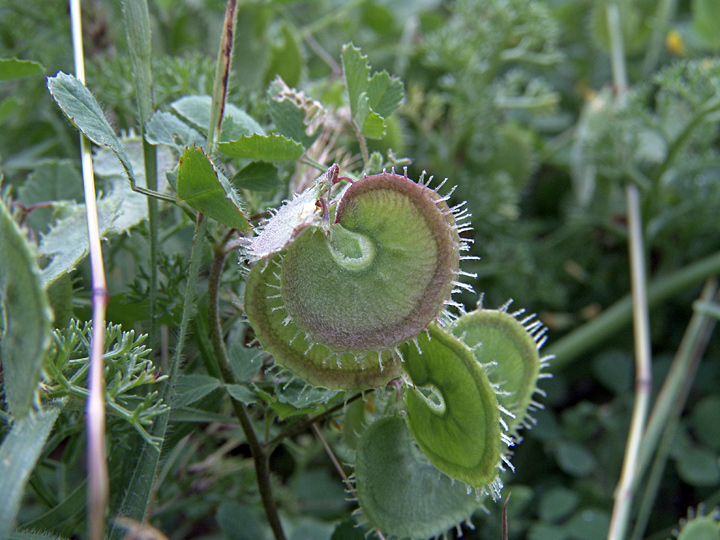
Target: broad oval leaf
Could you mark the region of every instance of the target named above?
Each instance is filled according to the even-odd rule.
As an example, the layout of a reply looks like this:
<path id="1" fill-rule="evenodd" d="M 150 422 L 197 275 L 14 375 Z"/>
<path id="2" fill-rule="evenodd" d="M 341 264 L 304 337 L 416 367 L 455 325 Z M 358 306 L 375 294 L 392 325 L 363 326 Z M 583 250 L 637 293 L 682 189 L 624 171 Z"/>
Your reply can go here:
<path id="1" fill-rule="evenodd" d="M 68 118 L 93 142 L 99 146 L 108 147 L 115 153 L 120 160 L 130 180 L 136 184 L 136 178 L 130 161 L 113 129 L 107 120 L 99 104 L 87 88 L 74 76 L 60 72 L 54 77 L 48 78 L 48 87 L 53 97 Z"/>

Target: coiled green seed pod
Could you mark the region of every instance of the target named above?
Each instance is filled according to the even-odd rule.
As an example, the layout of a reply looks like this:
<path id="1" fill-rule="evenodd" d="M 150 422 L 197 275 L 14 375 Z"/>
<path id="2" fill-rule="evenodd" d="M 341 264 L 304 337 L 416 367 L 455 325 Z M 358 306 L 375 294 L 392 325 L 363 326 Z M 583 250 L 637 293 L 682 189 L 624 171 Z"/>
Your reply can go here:
<path id="1" fill-rule="evenodd" d="M 381 386 L 401 374 L 398 345 L 415 337 L 442 313 L 450 299 L 459 271 L 460 252 L 464 245 L 460 238 L 454 212 L 435 190 L 393 172 L 363 177 L 344 191 L 338 202 L 327 203 L 320 197 L 317 219 L 310 225 L 304 217 L 302 228 L 284 249 L 254 266 L 247 284 L 245 303 L 247 315 L 261 345 L 274 356 L 277 363 L 312 384 L 333 389 L 358 390 Z M 314 186 L 309 188 L 320 195 L 323 191 Z M 277 215 L 288 215 L 285 206 Z"/>

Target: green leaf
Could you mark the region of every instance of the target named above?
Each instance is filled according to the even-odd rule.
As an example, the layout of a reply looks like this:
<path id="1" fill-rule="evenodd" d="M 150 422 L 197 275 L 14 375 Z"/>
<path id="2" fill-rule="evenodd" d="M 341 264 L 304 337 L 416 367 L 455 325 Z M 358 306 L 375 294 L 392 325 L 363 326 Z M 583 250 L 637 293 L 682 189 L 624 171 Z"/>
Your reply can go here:
<path id="1" fill-rule="evenodd" d="M 695 486 L 712 486 L 716 484 L 720 481 L 720 468 L 716 453 L 704 447 L 690 447 L 679 455 L 676 462 L 676 467 L 679 474 L 682 479 L 689 484 Z"/>
<path id="2" fill-rule="evenodd" d="M 592 367 L 594 376 L 601 384 L 614 393 L 617 394 L 631 390 L 633 382 L 633 358 L 627 353 L 616 349 L 603 352 L 593 358 Z"/>
<path id="3" fill-rule="evenodd" d="M 473 494 L 468 495 L 465 486 L 459 482 L 455 482 L 428 463 L 412 444 L 412 439 L 404 420 L 396 417 L 386 417 L 377 421 L 368 428 L 357 450 L 355 473 L 357 496 L 363 517 L 387 535 L 400 538 L 428 538 L 438 536 L 467 519 L 479 505 Z"/>
<path id="4" fill-rule="evenodd" d="M 692 6 L 693 26 L 699 37 L 712 49 L 717 51 L 720 47 L 720 33 L 716 32 L 720 24 L 720 3 L 716 0 L 693 0 Z"/>
<path id="5" fill-rule="evenodd" d="M 124 232 L 145 220 L 147 216 L 148 209 L 146 196 L 133 191 L 124 176 L 125 169 L 118 161 L 111 150 L 103 149 L 95 155 L 94 166 L 96 176 L 108 178 L 105 184 L 106 194 L 97 202 L 100 237 Z M 88 253 L 88 242 L 85 209 L 84 205 L 75 205 L 66 209 L 62 217 L 54 224 L 49 233 L 42 237 L 38 250 L 40 254 L 48 257 L 51 261 L 42 269 L 42 278 L 46 284 L 51 284 L 61 276 L 73 270 L 76 266 Z M 145 187 L 142 146 L 139 140 L 122 142 L 123 151 L 133 165 L 138 166 L 137 185 Z M 158 178 L 163 178 L 171 162 L 171 150 L 164 149 L 157 154 Z M 159 187 L 161 191 L 167 187 L 163 184 Z"/>
<path id="6" fill-rule="evenodd" d="M 62 408 L 60 403 L 49 403 L 45 409 L 23 418 L 17 418 L 0 446 L 0 498 L 0 538 L 7 538 L 12 528 L 22 501 L 27 483 L 53 426 Z M 7 384 L 7 371 L 5 380 Z"/>
<path id="7" fill-rule="evenodd" d="M 258 398 L 257 394 L 244 385 L 236 384 L 226 386 L 227 393 L 235 399 L 246 405 L 250 405 L 257 402 Z"/>
<path id="8" fill-rule="evenodd" d="M 281 23 L 281 41 L 277 44 L 273 44 L 271 48 L 270 61 L 266 73 L 265 80 L 269 82 L 277 76 L 280 76 L 289 86 L 295 86 L 300 82 L 300 78 L 304 61 L 299 43 L 294 33 L 288 24 Z"/>
<path id="9" fill-rule="evenodd" d="M 232 342 L 228 346 L 228 360 L 231 369 L 236 380 L 242 382 L 248 381 L 257 375 L 261 369 L 265 353 L 261 350 L 257 348 L 247 348 L 242 343 Z"/>
<path id="10" fill-rule="evenodd" d="M 225 141 L 234 140 L 240 137 L 255 134 L 264 134 L 263 128 L 251 117 L 245 111 L 230 103 L 226 103 L 220 140 Z M 210 121 L 212 97 L 206 95 L 196 96 L 186 96 L 172 103 L 171 107 L 181 116 L 192 123 L 206 134 Z"/>
<path id="11" fill-rule="evenodd" d="M 371 110 L 368 95 L 364 93 L 360 97 L 358 103 L 358 112 L 355 118 L 363 134 L 367 137 L 373 139 L 379 139 L 383 137 L 385 133 L 385 126 L 383 118 Z"/>
<path id="12" fill-rule="evenodd" d="M 232 416 L 225 415 L 197 408 L 190 407 L 172 408 L 169 419 L 173 423 L 181 422 L 194 423 L 198 423 L 217 422 L 231 424 L 238 424 L 237 419 Z"/>
<path id="13" fill-rule="evenodd" d="M 0 59 L 0 81 L 10 80 L 43 73 L 44 67 L 40 64 L 34 61 L 22 60 L 15 58 L 7 58 L 3 59 Z"/>
<path id="14" fill-rule="evenodd" d="M 72 160 L 44 161 L 28 176 L 17 192 L 17 200 L 27 207 L 37 203 L 53 202 L 52 207 L 40 207 L 33 210 L 27 217 L 24 223 L 38 234 L 46 234 L 54 220 L 56 214 L 62 215 L 63 210 L 67 211 L 68 206 L 72 207 L 74 202 L 82 202 L 84 197 L 81 176 Z"/>
<path id="15" fill-rule="evenodd" d="M 360 49 L 348 44 L 342 48 L 342 63 L 346 89 L 353 118 L 365 136 L 374 139 L 378 139 L 384 136 L 386 128 L 384 118 L 390 115 L 398 107 L 403 96 L 403 85 L 400 80 L 392 77 L 386 72 L 375 72 L 371 78 L 367 56 L 362 55 Z"/>
<path id="16" fill-rule="evenodd" d="M 360 49 L 351 43 L 343 46 L 341 56 L 346 89 L 351 110 L 352 116 L 355 118 L 359 111 L 359 103 L 361 95 L 365 94 L 368 88 L 370 75 L 370 68 L 367 56 L 363 56 Z"/>
<path id="17" fill-rule="evenodd" d="M 592 453 L 584 447 L 576 443 L 568 441 L 559 441 L 556 451 L 556 457 L 558 464 L 563 471 L 572 476 L 581 478 L 589 476 L 595 468 L 597 463 Z"/>
<path id="18" fill-rule="evenodd" d="M 282 402 L 275 396 L 255 386 L 255 391 L 281 419 L 286 419 L 295 416 L 304 416 L 310 414 L 318 413 L 324 411 L 325 407 L 316 407 L 312 406 L 303 408 L 298 408 L 286 402 Z"/>
<path id="19" fill-rule="evenodd" d="M 107 120 L 100 106 L 86 87 L 74 76 L 59 72 L 57 76 L 48 78 L 48 87 L 53 97 L 68 118 L 93 142 L 99 146 L 110 148 L 120 160 L 130 180 L 136 184 L 136 180 L 131 162 L 113 129 Z"/>
<path id="20" fill-rule="evenodd" d="M 5 399 L 10 413 L 17 419 L 21 419 L 30 411 L 40 376 L 44 356 L 50 344 L 52 316 L 47 295 L 43 287 L 34 253 L 24 235 L 18 227 L 4 203 L 0 200 L 0 282 L 0 356 L 2 363 Z"/>
<path id="21" fill-rule="evenodd" d="M 214 377 L 200 374 L 187 374 L 179 377 L 175 389 L 175 394 L 172 401 L 173 408 L 190 405 L 200 400 L 222 385 L 220 381 Z"/>
<path id="22" fill-rule="evenodd" d="M 68 527 L 76 520 L 78 515 L 85 510 L 87 501 L 87 480 L 83 480 L 62 502 L 38 517 L 28 522 L 24 522 L 20 527 L 24 529 L 45 529 L 64 532 L 62 533 L 71 535 L 72 529 Z M 69 530 L 63 530 L 67 527 Z"/>
<path id="23" fill-rule="evenodd" d="M 150 20 L 147 0 L 123 0 L 122 4 L 129 55 L 132 63 L 132 72 L 136 95 L 139 116 L 141 124 L 145 124 L 150 118 L 153 112 L 151 57 L 151 39 Z"/>
<path id="24" fill-rule="evenodd" d="M 301 94 L 293 90 L 289 90 L 283 80 L 276 80 L 271 83 L 268 89 L 268 112 L 279 133 L 302 144 L 304 148 L 308 148 L 315 140 L 320 132 L 317 128 L 313 134 L 307 134 L 306 118 L 318 110 L 320 105 L 307 98 L 300 100 Z M 297 99 L 290 98 L 289 93 L 293 94 Z"/>
<path id="25" fill-rule="evenodd" d="M 404 93 L 404 86 L 401 80 L 390 76 L 386 71 L 374 73 L 369 82 L 367 89 L 367 95 L 369 99 L 369 103 L 372 110 L 385 119 L 392 114 L 399 106 L 402 100 Z"/>
<path id="26" fill-rule="evenodd" d="M 231 228 L 242 230 L 249 230 L 249 225 L 243 214 L 240 198 L 225 177 L 217 170 L 201 148 L 193 147 L 185 150 L 180 158 L 177 175 L 177 192 L 179 197 L 195 209 L 204 214 Z"/>
<path id="27" fill-rule="evenodd" d="M 218 149 L 225 154 L 231 157 L 271 161 L 297 159 L 303 154 L 304 150 L 303 146 L 299 143 L 293 140 L 278 134 L 271 134 L 266 136 L 257 134 L 240 137 L 239 139 L 227 142 L 223 142 L 218 145 Z"/>
<path id="28" fill-rule="evenodd" d="M 232 179 L 232 184 L 239 189 L 246 189 L 254 191 L 268 191 L 281 188 L 286 184 L 280 179 L 277 167 L 269 163 L 260 161 L 254 161 L 239 170 Z"/>
<path id="29" fill-rule="evenodd" d="M 545 522 L 557 522 L 563 519 L 576 509 L 580 498 L 577 492 L 561 487 L 551 489 L 542 495 L 539 506 L 539 514 L 541 519 Z"/>
<path id="30" fill-rule="evenodd" d="M 581 509 L 569 519 L 565 527 L 571 538 L 575 540 L 604 540 L 607 536 L 610 523 L 610 517 L 608 513 L 603 510 L 597 509 L 588 509 Z"/>
<path id="31" fill-rule="evenodd" d="M 232 501 L 222 503 L 219 507 L 215 516 L 217 522 L 220 529 L 228 540 L 262 540 L 267 538 L 266 530 L 254 507 Z"/>
<path id="32" fill-rule="evenodd" d="M 173 147 L 181 153 L 186 146 L 200 146 L 205 143 L 205 138 L 195 129 L 191 127 L 176 116 L 170 113 L 158 111 L 154 113 L 146 125 L 146 131 L 145 136 L 147 141 L 151 144 L 156 145 L 161 144 Z"/>
<path id="33" fill-rule="evenodd" d="M 415 441 L 433 465 L 449 476 L 478 489 L 489 490 L 496 498 L 502 485 L 498 477 L 502 458 L 504 434 L 501 429 L 498 399 L 483 368 L 473 355 L 472 351 L 459 340 L 433 324 L 417 338 L 418 348 L 410 345 L 405 348 L 403 365 L 415 386 L 406 395 L 408 425 Z"/>
<path id="34" fill-rule="evenodd" d="M 0 102 L 0 124 L 3 124 L 10 116 L 13 112 L 19 108 L 20 102 L 18 98 L 14 96 L 10 96 Z"/>
<path id="35" fill-rule="evenodd" d="M 698 440 L 704 444 L 715 450 L 720 450 L 720 396 L 716 395 L 711 395 L 704 398 L 694 406 L 691 416 L 693 431 Z"/>

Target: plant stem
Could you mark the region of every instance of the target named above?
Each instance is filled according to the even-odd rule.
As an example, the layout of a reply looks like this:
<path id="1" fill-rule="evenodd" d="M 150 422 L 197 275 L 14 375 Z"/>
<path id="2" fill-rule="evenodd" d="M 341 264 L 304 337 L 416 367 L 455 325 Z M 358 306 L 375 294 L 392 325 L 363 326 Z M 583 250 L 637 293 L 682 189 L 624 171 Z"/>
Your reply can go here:
<path id="1" fill-rule="evenodd" d="M 626 191 L 629 225 L 629 247 L 631 263 L 631 281 L 633 304 L 633 322 L 635 341 L 635 361 L 636 365 L 635 388 L 635 400 L 621 476 L 615 494 L 615 499 L 608 540 L 621 540 L 625 538 L 625 533 L 629 522 L 634 496 L 634 487 L 638 471 L 638 458 L 649 407 L 652 383 L 650 333 L 646 283 L 644 261 L 644 253 L 639 200 L 639 190 L 635 184 L 627 184 Z"/>
<path id="2" fill-rule="evenodd" d="M 317 424 L 313 421 L 311 425 L 314 432 L 321 442 L 325 450 L 342 479 L 348 492 L 353 492 L 355 491 L 352 483 L 343 469 L 326 440 Z"/>
<path id="3" fill-rule="evenodd" d="M 293 426 L 262 445 L 265 447 L 273 447 L 276 443 L 285 438 L 305 430 L 313 424 L 319 422 L 356 400 L 362 397 L 363 393 L 358 393 L 349 399 L 341 403 L 339 403 L 327 410 L 315 416 Z"/>
<path id="4" fill-rule="evenodd" d="M 154 438 L 164 441 L 172 405 L 172 398 L 182 356 L 185 340 L 193 310 L 197 281 L 201 259 L 203 239 L 207 230 L 208 220 L 203 218 L 202 214 L 198 214 L 194 232 L 183 305 L 183 310 L 179 333 L 175 351 L 169 370 L 169 376 L 164 385 L 162 392 L 162 400 L 169 405 L 166 412 L 158 416 L 151 429 L 150 435 Z M 138 521 L 144 521 L 159 463 L 160 451 L 150 443 L 145 443 L 136 462 L 137 463 L 118 512 Z M 114 540 L 122 537 L 119 526 L 113 526 L 110 537 Z"/>
<path id="5" fill-rule="evenodd" d="M 104 537 L 105 515 L 109 494 L 109 484 L 106 458 L 105 437 L 104 366 L 103 359 L 105 332 L 105 316 L 108 297 L 99 230 L 96 197 L 91 150 L 89 140 L 80 132 L 81 159 L 92 279 L 92 336 L 87 408 L 88 513 L 88 537 L 92 540 L 100 540 Z M 70 5 L 72 34 L 75 70 L 79 81 L 85 85 L 84 56 L 82 38 L 81 5 L 79 0 L 71 0 Z"/>
<path id="6" fill-rule="evenodd" d="M 366 140 L 362 133 L 360 128 L 354 118 L 350 122 L 359 144 L 362 157 L 363 161 L 363 174 L 366 170 L 369 162 L 369 153 Z"/>
<path id="7" fill-rule="evenodd" d="M 276 540 L 284 540 L 285 536 L 279 517 L 272 491 L 268 457 L 265 452 L 257 437 L 244 404 L 229 395 L 234 411 L 244 432 L 253 456 L 258 486 L 267 518 Z M 229 364 L 222 335 L 219 307 L 219 297 L 220 279 L 227 254 L 224 246 L 215 246 L 213 261 L 208 281 L 208 313 L 211 341 L 220 373 L 225 384 L 235 384 L 235 379 Z"/>
<path id="8" fill-rule="evenodd" d="M 653 31 L 642 67 L 642 72 L 645 77 L 649 77 L 653 72 L 665 43 L 665 35 L 669 26 L 669 23 L 676 10 L 677 0 L 658 0 L 654 20 Z"/>
<path id="9" fill-rule="evenodd" d="M 645 487 L 636 523 L 631 538 L 641 540 L 644 534 L 662 477 L 668 455 L 671 449 L 679 419 L 686 402 L 702 356 L 707 346 L 716 322 L 713 318 L 706 313 L 696 310 L 690 321 L 661 390 L 658 395 L 642 440 L 642 451 L 639 457 L 635 482 L 635 489 L 639 488 L 651 458 L 655 454 L 649 477 L 644 483 Z M 710 301 L 718 294 L 718 281 L 713 279 L 707 282 L 700 296 L 701 301 Z"/>
<path id="10" fill-rule="evenodd" d="M 635 354 L 635 398 L 621 475 L 614 496 L 615 500 L 607 540 L 624 540 L 629 523 L 635 492 L 635 482 L 637 475 L 638 456 L 649 408 L 652 383 L 650 330 L 647 293 L 647 281 L 645 267 L 645 253 L 639 189 L 636 184 L 628 182 L 625 187 L 628 223 L 628 233 Z M 611 46 L 611 55 L 613 78 L 617 94 L 616 105 L 618 109 L 622 109 L 625 103 L 628 86 L 622 37 L 620 14 L 617 3 L 612 2 L 607 5 L 607 15 Z"/>
<path id="11" fill-rule="evenodd" d="M 632 319 L 632 301 L 631 296 L 627 295 L 616 302 L 601 314 L 573 331 L 545 349 L 545 353 L 556 356 L 552 363 L 553 368 L 557 370 L 561 369 L 622 329 Z M 668 276 L 658 278 L 650 282 L 648 286 L 648 307 L 653 307 L 684 290 L 699 283 L 704 279 L 714 274 L 720 273 L 720 251 L 695 262 L 680 270 Z"/>
<path id="12" fill-rule="evenodd" d="M 226 99 L 235 29 L 237 0 L 228 0 L 226 9 L 216 67 L 211 106 L 211 115 L 206 148 L 207 155 L 213 156 L 215 152 L 215 147 L 220 137 Z"/>
<path id="13" fill-rule="evenodd" d="M 147 0 L 123 0 L 123 12 L 125 29 L 132 69 L 139 120 L 139 130 L 143 146 L 144 167 L 146 188 L 157 193 L 157 156 L 156 147 L 148 143 L 145 138 L 145 126 L 154 112 L 151 58 L 151 37 L 149 12 Z M 158 200 L 154 197 L 148 197 L 149 256 L 150 276 L 148 300 L 149 335 L 151 348 L 156 349 L 160 341 L 157 331 L 156 319 L 158 276 L 157 270 L 158 250 Z"/>

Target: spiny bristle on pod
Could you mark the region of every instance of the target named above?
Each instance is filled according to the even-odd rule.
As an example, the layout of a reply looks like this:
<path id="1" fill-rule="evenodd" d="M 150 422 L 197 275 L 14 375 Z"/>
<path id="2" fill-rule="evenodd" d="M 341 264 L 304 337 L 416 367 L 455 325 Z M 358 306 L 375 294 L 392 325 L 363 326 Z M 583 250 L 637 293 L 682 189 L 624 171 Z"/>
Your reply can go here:
<path id="1" fill-rule="evenodd" d="M 472 288 L 457 278 L 470 275 L 459 270 L 460 252 L 467 249 L 467 242 L 459 234 L 467 230 L 468 213 L 459 206 L 452 210 L 445 202 L 448 196 L 394 173 L 384 173 L 365 177 L 349 185 L 337 200 L 324 200 L 337 175 L 336 169 L 317 180 L 315 185 L 285 205 L 264 224 L 262 231 L 248 249 L 249 259 L 261 259 L 250 273 L 245 296 L 246 312 L 259 341 L 277 362 L 314 384 L 331 388 L 341 388 L 350 383 L 353 390 L 381 386 L 399 375 L 400 358 L 396 352 L 399 345 L 414 338 L 439 317 L 448 324 L 455 318 L 446 311 L 447 306 L 462 310 L 462 306 L 451 299 L 452 293 Z M 317 203 L 322 200 L 321 211 L 317 212 Z"/>
<path id="2" fill-rule="evenodd" d="M 720 525 L 720 511 L 717 507 L 708 513 L 706 513 L 705 505 L 701 504 L 696 508 L 688 508 L 687 517 L 680 520 L 680 530 L 673 531 L 674 536 L 681 540 L 715 539 L 719 537 Z"/>
<path id="3" fill-rule="evenodd" d="M 543 406 L 532 399 L 534 394 L 543 395 L 543 391 L 537 388 L 537 380 L 552 376 L 541 371 L 549 365 L 550 356 L 540 357 L 540 349 L 545 342 L 547 329 L 533 314 L 525 316 L 525 309 L 509 313 L 510 301 L 496 310 L 482 309 L 482 298 L 476 310 L 461 316 L 449 326 L 448 330 L 471 348 L 475 357 L 485 368 L 491 381 L 504 391 L 498 395 L 499 404 L 513 416 L 508 421 L 509 432 L 517 438 L 517 431 L 522 427 L 528 428 L 536 422 L 527 412 Z"/>

